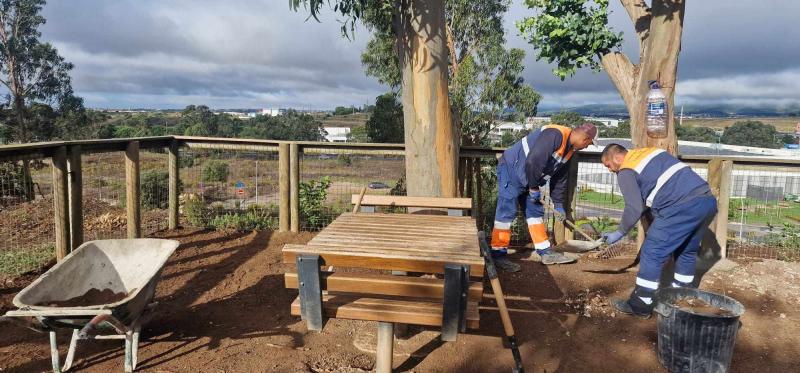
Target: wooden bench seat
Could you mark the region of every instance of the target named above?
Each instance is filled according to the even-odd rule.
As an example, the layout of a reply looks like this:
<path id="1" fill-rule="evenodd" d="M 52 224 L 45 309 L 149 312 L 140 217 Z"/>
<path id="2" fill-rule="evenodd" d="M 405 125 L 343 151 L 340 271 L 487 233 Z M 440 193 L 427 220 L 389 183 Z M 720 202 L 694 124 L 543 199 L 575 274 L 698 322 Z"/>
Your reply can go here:
<path id="1" fill-rule="evenodd" d="M 441 303 L 412 300 L 407 300 L 372 298 L 354 295 L 337 295 L 323 294 L 323 315 L 330 318 L 338 318 L 410 324 L 432 326 L 442 326 L 442 307 Z M 466 326 L 470 329 L 479 329 L 479 314 L 477 302 L 468 302 L 464 316 L 466 320 Z M 291 303 L 291 315 L 301 316 L 300 298 L 298 297 Z"/>
<path id="2" fill-rule="evenodd" d="M 350 201 L 358 208 L 360 205 L 360 211 L 368 213 L 375 212 L 375 207 L 396 207 L 407 208 L 409 212 L 428 214 L 440 214 L 445 213 L 450 216 L 467 216 L 470 209 L 472 209 L 472 201 L 468 198 L 417 197 L 386 195 L 365 195 L 353 194 Z"/>
<path id="3" fill-rule="evenodd" d="M 440 303 L 444 293 L 444 280 L 425 278 L 401 276 L 392 276 L 379 274 L 363 273 L 329 272 L 321 272 L 320 277 L 321 288 L 331 292 L 342 292 L 389 296 L 399 296 L 437 299 Z M 483 286 L 481 282 L 471 282 L 468 289 L 468 300 L 476 302 L 482 298 Z M 298 289 L 299 282 L 297 273 L 293 271 L 286 271 L 285 276 L 285 287 L 292 289 Z"/>

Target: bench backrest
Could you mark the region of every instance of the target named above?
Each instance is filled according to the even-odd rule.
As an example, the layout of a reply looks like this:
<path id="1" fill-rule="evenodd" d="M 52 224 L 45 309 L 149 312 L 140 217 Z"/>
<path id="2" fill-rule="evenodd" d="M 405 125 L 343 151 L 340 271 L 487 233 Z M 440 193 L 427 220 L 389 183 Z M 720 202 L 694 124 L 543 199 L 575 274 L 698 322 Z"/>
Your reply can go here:
<path id="1" fill-rule="evenodd" d="M 472 202 L 470 198 L 423 197 L 384 195 L 364 195 L 361 201 L 361 212 L 374 212 L 374 206 L 394 207 L 442 209 L 447 209 L 448 215 L 463 216 L 467 210 L 472 209 Z M 352 204 L 357 204 L 360 196 L 357 194 L 353 194 L 351 200 Z"/>

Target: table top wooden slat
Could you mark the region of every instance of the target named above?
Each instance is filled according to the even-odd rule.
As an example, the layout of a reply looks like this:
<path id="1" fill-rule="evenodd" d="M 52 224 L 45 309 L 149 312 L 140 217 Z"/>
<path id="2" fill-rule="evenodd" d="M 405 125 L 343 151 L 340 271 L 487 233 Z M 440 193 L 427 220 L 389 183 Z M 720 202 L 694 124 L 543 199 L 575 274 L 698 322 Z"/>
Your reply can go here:
<path id="1" fill-rule="evenodd" d="M 481 275 L 483 268 L 483 260 L 480 255 L 475 222 L 469 217 L 458 217 L 438 215 L 395 214 L 375 213 L 344 213 L 304 246 L 288 245 L 284 248 L 284 261 L 293 262 L 295 256 L 302 253 L 317 254 L 332 265 L 334 261 L 342 266 L 366 267 L 380 269 L 393 269 L 413 271 L 441 273 L 445 263 L 470 265 L 472 275 Z"/>

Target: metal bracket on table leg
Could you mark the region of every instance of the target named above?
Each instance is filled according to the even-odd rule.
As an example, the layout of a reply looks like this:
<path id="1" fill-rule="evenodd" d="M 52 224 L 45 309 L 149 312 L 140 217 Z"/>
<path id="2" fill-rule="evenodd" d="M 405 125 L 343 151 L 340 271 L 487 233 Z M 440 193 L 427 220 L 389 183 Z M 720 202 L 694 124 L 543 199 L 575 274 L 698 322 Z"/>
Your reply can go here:
<path id="1" fill-rule="evenodd" d="M 467 293 L 469 277 L 469 267 L 465 265 L 446 264 L 444 274 L 445 280 L 444 289 L 441 340 L 446 341 L 455 341 L 459 332 L 465 331 L 466 327 L 466 319 L 465 315 L 467 300 Z"/>
<path id="2" fill-rule="evenodd" d="M 306 321 L 308 330 L 321 331 L 323 326 L 322 311 L 322 293 L 320 283 L 320 269 L 321 263 L 319 255 L 311 255 L 305 254 L 296 257 L 296 261 L 299 284 L 299 293 L 302 319 Z"/>

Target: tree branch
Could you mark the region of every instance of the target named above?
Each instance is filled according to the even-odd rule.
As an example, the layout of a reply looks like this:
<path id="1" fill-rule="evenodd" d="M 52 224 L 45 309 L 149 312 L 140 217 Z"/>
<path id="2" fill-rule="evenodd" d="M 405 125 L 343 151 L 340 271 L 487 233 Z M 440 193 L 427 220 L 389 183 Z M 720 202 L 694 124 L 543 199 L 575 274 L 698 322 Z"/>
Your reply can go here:
<path id="1" fill-rule="evenodd" d="M 647 5 L 644 0 L 620 0 L 620 1 L 627 12 L 633 24 L 638 36 L 640 43 L 640 49 L 643 41 L 647 38 L 652 17 L 651 9 Z"/>
<path id="2" fill-rule="evenodd" d="M 635 97 L 637 77 L 638 73 L 635 65 L 631 63 L 627 56 L 620 52 L 611 52 L 601 56 L 601 62 L 604 69 L 620 93 L 627 107 L 631 107 L 635 102 Z"/>

